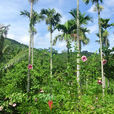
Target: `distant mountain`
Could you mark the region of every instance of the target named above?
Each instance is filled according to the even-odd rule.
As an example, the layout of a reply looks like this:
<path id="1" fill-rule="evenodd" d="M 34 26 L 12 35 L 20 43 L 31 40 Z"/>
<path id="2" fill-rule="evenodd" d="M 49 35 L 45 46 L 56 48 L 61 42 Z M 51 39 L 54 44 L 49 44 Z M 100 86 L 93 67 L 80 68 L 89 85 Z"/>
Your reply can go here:
<path id="1" fill-rule="evenodd" d="M 17 41 L 7 38 L 5 38 L 4 46 L 8 45 L 13 48 L 18 48 L 21 49 L 29 47 L 28 46 L 24 44 L 20 43 Z M 84 51 L 82 51 L 81 54 L 82 55 L 91 56 L 89 55 L 94 54 L 92 52 Z M 49 51 L 49 49 L 35 49 L 38 50 L 45 50 Z M 57 50 L 53 49 L 54 53 L 56 51 L 57 54 Z M 63 53 L 67 53 L 65 52 L 63 51 Z"/>

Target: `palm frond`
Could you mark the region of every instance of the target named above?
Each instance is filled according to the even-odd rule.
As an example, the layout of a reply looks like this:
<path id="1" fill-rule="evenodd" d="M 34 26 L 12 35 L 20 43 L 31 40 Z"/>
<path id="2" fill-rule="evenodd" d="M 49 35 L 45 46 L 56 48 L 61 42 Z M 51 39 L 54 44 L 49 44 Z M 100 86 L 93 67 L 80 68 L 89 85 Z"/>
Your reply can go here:
<path id="1" fill-rule="evenodd" d="M 90 0 L 82 0 L 86 3 L 84 4 L 89 4 Z"/>
<path id="2" fill-rule="evenodd" d="M 22 11 L 21 10 L 20 15 L 26 16 L 30 18 L 30 13 L 26 10 Z"/>
<path id="3" fill-rule="evenodd" d="M 61 24 L 57 24 L 56 27 L 59 31 L 66 32 L 67 30 L 65 26 Z"/>
<path id="4" fill-rule="evenodd" d="M 69 12 L 73 17 L 74 18 L 76 18 L 77 13 L 76 10 L 77 9 L 74 9 Z"/>
<path id="5" fill-rule="evenodd" d="M 58 26 L 56 26 L 60 21 L 61 16 L 58 12 L 57 14 L 54 8 L 53 9 L 47 8 L 49 9 L 42 9 L 40 13 L 40 15 L 44 17 L 45 20 L 47 25 L 50 26 L 49 29 L 49 31 L 53 32 L 56 28 Z"/>
<path id="6" fill-rule="evenodd" d="M 59 41 L 62 41 L 64 40 L 64 34 L 59 34 L 61 35 L 58 35 L 54 38 L 53 43 L 53 45 L 55 45 L 59 39 Z"/>

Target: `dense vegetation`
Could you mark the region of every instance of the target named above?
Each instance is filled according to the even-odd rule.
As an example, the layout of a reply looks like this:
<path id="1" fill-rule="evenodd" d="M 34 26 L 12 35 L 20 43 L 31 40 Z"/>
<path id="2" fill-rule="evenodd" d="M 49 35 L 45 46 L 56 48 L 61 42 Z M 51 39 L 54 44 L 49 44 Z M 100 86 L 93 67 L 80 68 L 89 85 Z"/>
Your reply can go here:
<path id="1" fill-rule="evenodd" d="M 110 19 L 104 19 L 99 16 L 103 8 L 100 4 L 104 1 L 100 0 L 83 0 L 87 4 L 91 1 L 95 6 L 94 10 L 97 12 L 98 18 L 98 26 L 99 32 L 95 35 L 100 39 L 96 41 L 100 44 L 99 52 L 92 53 L 87 51 L 81 51 L 82 45 L 87 45 L 90 39 L 87 36 L 88 31 L 87 24 L 92 21 L 92 17 L 83 13 L 79 9 L 79 0 L 77 0 L 77 9 L 73 9 L 69 12 L 72 17 L 71 19 L 62 24 L 60 22 L 62 16 L 54 9 L 42 9 L 40 13 L 36 12 L 33 7 L 38 0 L 29 0 L 31 7 L 30 12 L 24 10 L 19 13 L 29 19 L 29 29 L 30 37 L 29 46 L 21 44 L 14 40 L 8 39 L 7 36 L 9 25 L 8 26 L 0 24 L 0 114 L 21 114 L 60 114 L 114 114 L 114 51 L 114 47 L 110 50 L 110 44 L 108 38 L 109 33 L 107 28 L 114 26 L 114 23 L 110 23 Z M 48 31 L 50 34 L 50 49 L 34 49 L 34 37 L 37 33 L 36 24 L 41 21 L 45 21 L 48 27 Z M 57 50 L 53 49 L 53 45 L 56 45 L 56 41 L 65 41 L 67 50 L 60 53 L 59 54 Z M 53 34 L 56 29 L 61 32 L 53 39 Z M 74 43 L 74 51 L 72 51 L 72 43 Z"/>
<path id="2" fill-rule="evenodd" d="M 67 53 L 65 52 L 58 54 L 56 50 L 53 49 L 53 76 L 52 80 L 50 77 L 49 60 L 50 57 L 49 54 L 50 50 L 48 49 L 34 49 L 34 68 L 31 72 L 31 87 L 29 95 L 29 98 L 26 92 L 27 79 L 28 63 L 28 58 L 26 57 L 22 59 L 19 63 L 14 64 L 9 68 L 4 70 L 2 69 L 6 62 L 10 61 L 13 57 L 22 50 L 26 50 L 27 46 L 22 45 L 15 41 L 7 39 L 5 39 L 5 45 L 7 45 L 8 44 L 10 48 L 6 50 L 2 58 L 2 65 L 0 66 L 2 70 L 0 72 L 0 103 L 2 107 L 3 105 L 3 109 L 2 113 L 10 112 L 15 113 L 25 113 L 30 112 L 34 114 L 41 113 L 43 114 L 48 113 L 74 113 L 72 112 L 79 113 L 100 113 L 113 114 L 114 110 L 114 79 L 114 74 L 113 70 L 114 64 L 112 59 L 114 59 L 114 55 L 110 54 L 108 57 L 108 62 L 109 63 L 104 66 L 109 68 L 106 70 L 106 74 L 110 69 L 110 76 L 106 75 L 109 80 L 110 80 L 110 83 L 109 88 L 106 81 L 106 91 L 104 99 L 102 97 L 102 88 L 100 84 L 98 84 L 98 80 L 101 78 L 100 75 L 100 55 L 97 53 L 82 52 L 81 54 L 87 56 L 87 61 L 85 62 L 81 61 L 81 80 L 80 78 L 81 86 L 81 93 L 79 97 L 77 93 L 76 70 L 76 63 L 75 59 L 77 56 L 76 52 L 74 52 L 70 51 L 70 61 L 68 65 L 67 62 Z M 48 100 L 50 100 L 50 96 L 53 101 L 53 105 L 52 110 L 50 110 L 48 104 Z"/>

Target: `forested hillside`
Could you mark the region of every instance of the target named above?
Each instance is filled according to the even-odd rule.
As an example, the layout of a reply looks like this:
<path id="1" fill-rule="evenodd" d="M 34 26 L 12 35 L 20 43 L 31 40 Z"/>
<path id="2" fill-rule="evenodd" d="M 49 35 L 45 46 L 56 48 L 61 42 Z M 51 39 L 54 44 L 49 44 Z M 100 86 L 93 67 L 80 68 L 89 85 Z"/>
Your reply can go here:
<path id="1" fill-rule="evenodd" d="M 1 0 L 0 5 L 0 114 L 114 114 L 114 41 L 114 11 L 114 0 L 54 0 L 27 0 L 5 0 Z"/>
<path id="2" fill-rule="evenodd" d="M 98 80 L 100 80 L 100 58 L 99 54 L 95 53 L 94 54 L 87 52 L 82 53 L 81 55 L 86 55 L 87 57 L 87 61 L 85 62 L 82 61 L 81 64 L 82 65 L 80 74 L 81 76 L 80 80 L 81 86 L 81 92 L 80 96 L 77 95 L 76 70 L 76 53 L 78 52 L 71 52 L 70 50 L 70 60 L 68 64 L 67 59 L 67 53 L 65 52 L 58 54 L 56 50 L 53 50 L 53 76 L 54 77 L 50 78 L 49 53 L 49 49 L 34 49 L 34 69 L 31 70 L 31 91 L 29 94 L 29 98 L 28 98 L 26 93 L 27 81 L 28 61 L 28 57 L 27 55 L 21 58 L 21 60 L 16 62 L 7 68 L 6 69 L 2 69 L 4 65 L 12 59 L 22 51 L 28 49 L 25 45 L 19 43 L 13 40 L 7 39 L 5 39 L 5 46 L 8 45 L 8 47 L 3 56 L 3 60 L 1 65 L 0 78 L 1 78 L 0 83 L 0 102 L 4 108 L 3 114 L 4 113 L 8 112 L 19 113 L 24 113 L 29 112 L 46 114 L 44 113 L 50 113 L 49 108 L 47 103 L 49 99 L 53 99 L 53 107 L 52 112 L 55 113 L 69 113 L 76 112 L 85 113 L 86 110 L 91 113 L 95 112 L 98 113 L 104 113 L 104 112 L 113 114 L 114 96 L 114 84 L 113 86 L 114 80 L 114 74 L 113 69 L 114 68 L 110 69 L 110 76 L 106 75 L 110 81 L 109 87 L 106 79 L 106 94 L 107 96 L 102 99 L 102 92 L 101 83 L 98 83 Z M 114 57 L 113 55 L 110 55 L 109 61 L 113 68 L 112 60 Z"/>

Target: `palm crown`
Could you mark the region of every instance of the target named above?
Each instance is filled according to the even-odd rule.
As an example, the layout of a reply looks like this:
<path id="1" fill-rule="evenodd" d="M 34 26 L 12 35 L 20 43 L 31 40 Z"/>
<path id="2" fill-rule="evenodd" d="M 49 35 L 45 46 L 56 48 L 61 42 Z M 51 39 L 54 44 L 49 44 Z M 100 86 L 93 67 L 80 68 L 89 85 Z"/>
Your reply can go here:
<path id="1" fill-rule="evenodd" d="M 92 3 L 92 4 L 101 2 L 102 4 L 103 0 L 82 0 L 87 4 L 91 1 Z"/>
<path id="2" fill-rule="evenodd" d="M 56 13 L 55 9 L 49 9 L 51 8 L 47 9 L 42 9 L 41 12 L 41 16 L 42 14 L 45 18 L 46 22 L 46 24 L 50 26 L 49 30 L 51 30 L 53 32 L 55 30 L 55 26 L 59 23 L 57 22 L 60 22 L 61 15 L 58 13 Z"/>

